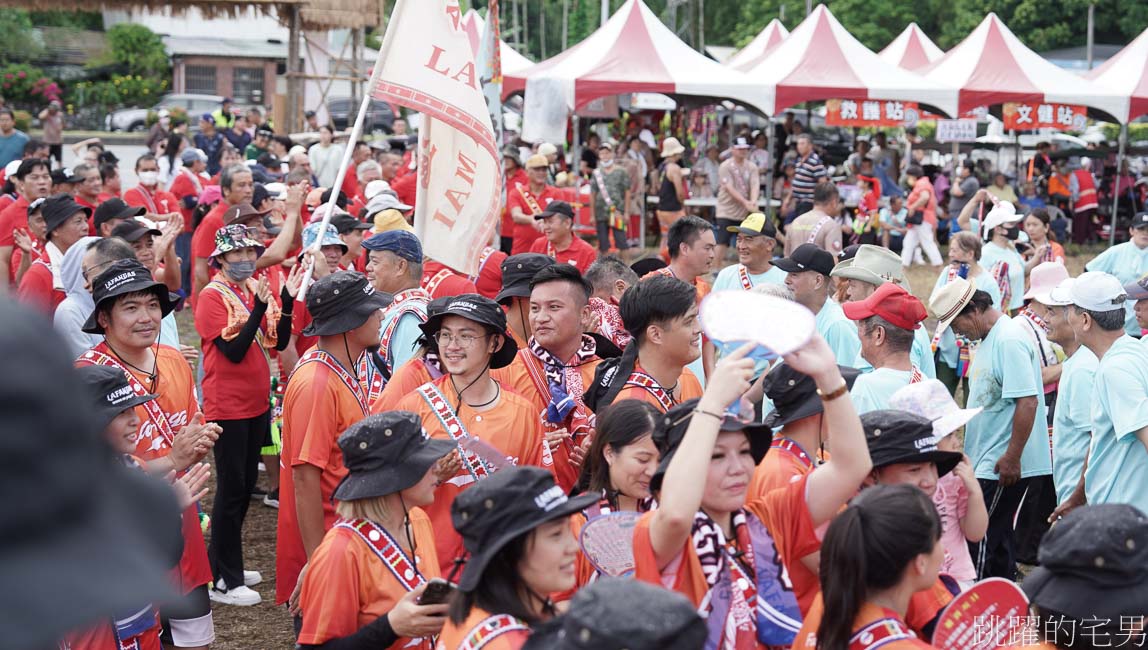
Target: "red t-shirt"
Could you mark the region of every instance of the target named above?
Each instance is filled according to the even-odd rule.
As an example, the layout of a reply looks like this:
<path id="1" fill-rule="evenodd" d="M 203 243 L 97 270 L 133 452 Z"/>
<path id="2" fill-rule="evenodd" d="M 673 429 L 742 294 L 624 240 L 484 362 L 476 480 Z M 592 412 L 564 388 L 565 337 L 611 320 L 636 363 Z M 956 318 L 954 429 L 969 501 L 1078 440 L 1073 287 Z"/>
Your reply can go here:
<path id="1" fill-rule="evenodd" d="M 423 273 L 420 286 L 430 294 L 432 299 L 448 296 L 454 296 L 469 293 L 477 293 L 476 285 L 464 276 L 438 262 L 428 258 L 423 263 Z"/>
<path id="2" fill-rule="evenodd" d="M 158 214 L 166 214 L 178 211 L 180 207 L 179 200 L 170 192 L 160 189 L 150 192 L 144 186 L 138 186 L 124 192 L 123 199 L 127 205 L 135 207 L 144 207 L 149 213 Z"/>
<path id="3" fill-rule="evenodd" d="M 191 172 L 187 170 L 181 170 L 174 180 L 170 189 L 170 193 L 180 202 L 180 211 L 184 219 L 184 232 L 190 233 L 194 231 L 194 209 L 184 207 L 182 201 L 185 197 L 192 196 L 198 197 L 200 191 L 191 177 Z M 205 181 L 201 179 L 200 183 L 202 186 Z"/>
<path id="4" fill-rule="evenodd" d="M 102 199 L 98 196 L 95 202 L 90 202 L 80 194 L 76 193 L 74 197 L 75 202 L 84 207 L 89 208 L 89 215 L 88 219 L 89 229 L 89 235 L 94 236 L 98 235 L 94 222 L 94 215 L 95 211 Z"/>
<path id="5" fill-rule="evenodd" d="M 537 196 L 530 192 L 528 184 L 507 192 L 507 208 L 511 213 L 515 207 L 519 208 L 524 215 L 530 216 L 542 212 L 551 201 L 561 199 L 562 195 L 560 189 L 547 185 Z M 532 224 L 514 223 L 512 255 L 529 252 L 535 240 L 543 236 L 541 232 Z"/>
<path id="6" fill-rule="evenodd" d="M 501 251 L 487 246 L 484 250 L 479 272 L 474 282 L 478 293 L 493 300 L 501 290 L 502 282 L 502 274 L 501 265 L 508 256 Z"/>
<path id="7" fill-rule="evenodd" d="M 196 228 L 193 236 L 191 250 L 193 260 L 199 258 L 207 259 L 215 249 L 215 236 L 218 230 L 223 227 L 223 215 L 230 206 L 225 201 L 220 201 L 207 213 Z"/>
<path id="8" fill-rule="evenodd" d="M 358 182 L 356 164 L 353 162 L 349 164 L 342 183 L 341 190 L 349 200 L 360 193 L 360 187 Z M 357 213 L 352 212 L 352 215 L 357 217 Z"/>
<path id="9" fill-rule="evenodd" d="M 0 213 L 0 246 L 15 246 L 13 231 L 17 229 L 27 229 L 27 210 L 29 203 L 25 196 L 19 195 L 17 199 L 6 206 Z"/>
<path id="10" fill-rule="evenodd" d="M 318 337 L 304 335 L 303 330 L 312 322 L 312 318 L 304 302 L 296 301 L 293 309 L 292 324 L 292 333 L 295 338 L 295 349 L 297 354 L 301 356 L 309 349 L 317 343 Z"/>
<path id="11" fill-rule="evenodd" d="M 65 292 L 53 288 L 53 282 L 49 259 L 45 251 L 26 272 L 20 282 L 17 294 L 20 301 L 28 305 L 37 307 L 50 315 L 54 313 L 57 306 L 63 301 L 66 296 Z"/>
<path id="12" fill-rule="evenodd" d="M 211 285 L 201 291 L 195 307 L 195 324 L 202 341 L 204 375 L 202 385 L 205 416 L 211 420 L 237 420 L 255 417 L 269 410 L 270 382 L 271 371 L 266 350 L 262 349 L 257 337 L 250 345 L 240 363 L 232 363 L 214 343 L 228 324 L 228 311 L 223 294 Z M 240 297 L 248 310 L 254 309 L 255 297 L 251 290 L 245 296 L 239 286 L 230 282 L 221 275 L 218 279 Z M 265 317 L 261 327 L 266 333 L 268 325 Z M 242 314 L 242 320 L 246 322 L 246 314 Z"/>
<path id="13" fill-rule="evenodd" d="M 555 259 L 560 263 L 567 263 L 572 265 L 580 272 L 584 274 L 590 266 L 598 258 L 598 251 L 588 243 L 574 234 L 570 243 L 564 250 L 556 250 L 552 244 L 544 237 L 537 238 L 530 248 L 530 252 L 546 254 Z"/>
<path id="14" fill-rule="evenodd" d="M 395 192 L 400 201 L 404 204 L 414 206 L 416 201 L 418 173 L 409 173 L 400 178 L 396 178 L 391 185 L 391 189 Z"/>
<path id="15" fill-rule="evenodd" d="M 503 207 L 500 232 L 503 237 L 512 237 L 514 230 L 514 222 L 510 214 L 509 205 L 509 198 L 518 186 L 526 186 L 529 182 L 529 178 L 525 170 L 520 168 L 512 175 L 507 177 L 505 184 L 507 200 L 507 204 Z"/>

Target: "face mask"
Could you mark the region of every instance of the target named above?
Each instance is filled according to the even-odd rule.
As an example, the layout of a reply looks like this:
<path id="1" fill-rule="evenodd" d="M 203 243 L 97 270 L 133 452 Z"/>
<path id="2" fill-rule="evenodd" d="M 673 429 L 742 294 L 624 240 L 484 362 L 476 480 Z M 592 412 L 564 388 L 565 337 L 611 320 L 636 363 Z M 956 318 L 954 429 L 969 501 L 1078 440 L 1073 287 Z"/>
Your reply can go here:
<path id="1" fill-rule="evenodd" d="M 256 261 L 239 261 L 230 263 L 226 273 L 231 280 L 238 282 L 242 282 L 250 278 L 254 273 L 256 269 Z"/>
<path id="2" fill-rule="evenodd" d="M 170 123 L 170 118 L 161 118 L 159 121 L 162 126 L 166 128 Z"/>
<path id="3" fill-rule="evenodd" d="M 158 182 L 158 172 L 154 171 L 143 171 L 138 173 L 138 178 L 141 185 L 148 186 L 155 186 Z"/>
<path id="4" fill-rule="evenodd" d="M 606 160 L 600 161 L 602 166 L 606 168 L 607 168 L 611 167 L 614 163 L 614 159 L 609 159 L 611 160 Z"/>
<path id="5" fill-rule="evenodd" d="M 1019 236 L 1019 226 L 1013 226 L 1006 228 L 1005 236 L 1010 240 L 1014 241 L 1018 240 Z"/>

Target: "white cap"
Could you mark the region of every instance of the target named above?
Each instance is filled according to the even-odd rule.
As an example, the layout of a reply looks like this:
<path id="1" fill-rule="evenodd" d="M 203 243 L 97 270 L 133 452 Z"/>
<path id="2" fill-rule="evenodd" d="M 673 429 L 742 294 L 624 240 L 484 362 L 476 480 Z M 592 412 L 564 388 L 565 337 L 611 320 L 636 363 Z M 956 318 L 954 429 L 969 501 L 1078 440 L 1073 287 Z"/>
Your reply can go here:
<path id="1" fill-rule="evenodd" d="M 987 236 L 998 226 L 1007 223 L 1016 223 L 1023 219 L 1023 215 L 1016 213 L 1016 208 L 1012 203 L 1005 201 L 1000 201 L 997 205 L 993 207 L 985 217 L 982 227 L 982 232 Z"/>
<path id="2" fill-rule="evenodd" d="M 8 163 L 4 168 L 5 178 L 13 178 L 15 174 L 18 170 L 20 166 L 23 161 L 19 158 Z M 69 174 L 70 176 L 70 169 Z"/>
<path id="3" fill-rule="evenodd" d="M 1046 294 L 1042 295 L 1038 301 L 1048 306 L 1068 306 L 1073 304 L 1072 292 L 1076 279 L 1074 278 L 1066 278 L 1050 291 Z"/>
<path id="4" fill-rule="evenodd" d="M 1070 295 L 1073 304 L 1082 309 L 1098 312 L 1110 311 L 1124 307 L 1127 295 L 1120 281 L 1110 274 L 1102 272 L 1085 272 L 1076 278 L 1070 289 Z"/>
<path id="5" fill-rule="evenodd" d="M 287 187 L 284 183 L 276 182 L 269 183 L 264 186 L 270 198 L 278 200 L 285 200 L 287 197 Z"/>
<path id="6" fill-rule="evenodd" d="M 293 156 L 297 154 L 307 154 L 307 149 L 301 145 L 295 145 L 290 148 L 288 153 L 288 157 Z"/>
<path id="7" fill-rule="evenodd" d="M 538 146 L 537 153 L 541 155 L 546 156 L 552 155 L 557 153 L 557 147 L 553 144 L 548 142 L 544 142 Z"/>
<path id="8" fill-rule="evenodd" d="M 366 200 L 369 201 L 377 195 L 390 189 L 389 182 L 380 179 L 368 182 L 364 189 L 363 193 Z"/>

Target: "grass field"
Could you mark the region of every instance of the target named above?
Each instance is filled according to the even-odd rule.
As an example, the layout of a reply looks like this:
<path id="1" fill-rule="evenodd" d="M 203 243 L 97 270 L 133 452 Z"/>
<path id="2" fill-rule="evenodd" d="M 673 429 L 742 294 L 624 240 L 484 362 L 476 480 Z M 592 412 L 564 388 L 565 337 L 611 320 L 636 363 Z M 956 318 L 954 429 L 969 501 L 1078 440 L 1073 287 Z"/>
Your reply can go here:
<path id="1" fill-rule="evenodd" d="M 264 582 L 255 588 L 264 598 L 263 604 L 252 607 L 238 607 L 215 605 L 213 609 L 216 632 L 215 650 L 287 649 L 295 647 L 290 617 L 285 608 L 274 606 L 275 577 L 275 536 L 277 511 L 252 500 L 244 528 L 244 552 L 246 569 L 259 571 L 263 575 Z M 938 275 L 932 268 L 924 265 L 911 267 L 908 274 L 912 292 L 926 303 Z M 1102 249 L 1098 248 L 1077 250 L 1070 248 L 1067 266 L 1073 276 L 1082 272 L 1084 264 Z M 198 345 L 199 341 L 194 336 L 194 325 L 189 311 L 183 311 L 177 317 L 184 342 L 191 345 Z M 212 505 L 212 494 L 203 500 L 203 508 L 210 512 Z M 269 488 L 266 476 L 260 476 L 260 487 Z M 931 331 L 936 321 L 930 318 L 927 324 Z"/>

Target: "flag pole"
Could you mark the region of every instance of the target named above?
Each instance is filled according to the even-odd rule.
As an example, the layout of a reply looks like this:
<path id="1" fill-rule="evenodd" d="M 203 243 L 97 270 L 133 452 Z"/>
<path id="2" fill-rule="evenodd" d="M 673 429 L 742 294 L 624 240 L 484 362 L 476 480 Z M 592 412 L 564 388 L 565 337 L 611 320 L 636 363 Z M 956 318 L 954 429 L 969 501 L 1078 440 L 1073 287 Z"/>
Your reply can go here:
<path id="1" fill-rule="evenodd" d="M 310 249 L 303 251 L 312 253 L 312 258 L 305 270 L 299 294 L 299 300 L 303 301 L 312 282 L 314 269 L 315 259 L 319 257 L 323 234 L 330 223 L 339 193 L 341 188 L 357 142 L 361 136 L 366 114 L 372 99 L 372 94 L 382 70 L 380 63 L 383 54 L 381 45 L 372 69 L 372 73 L 366 88 L 343 155 L 330 195 L 319 231 L 319 235 Z"/>

